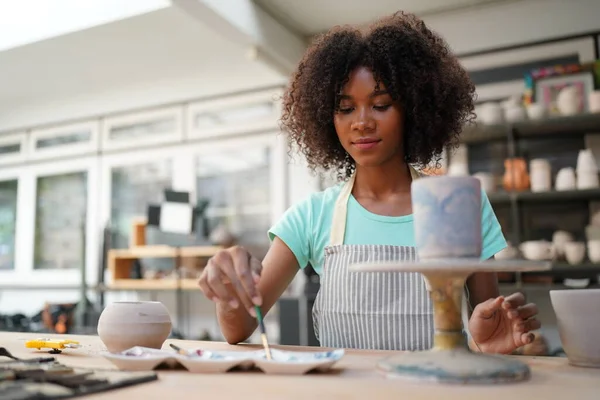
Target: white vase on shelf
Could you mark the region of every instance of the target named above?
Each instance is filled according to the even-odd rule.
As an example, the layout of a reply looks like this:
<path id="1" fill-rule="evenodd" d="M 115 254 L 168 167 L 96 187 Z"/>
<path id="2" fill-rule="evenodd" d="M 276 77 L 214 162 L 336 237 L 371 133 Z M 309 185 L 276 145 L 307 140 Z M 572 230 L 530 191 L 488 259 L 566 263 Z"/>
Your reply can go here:
<path id="1" fill-rule="evenodd" d="M 568 116 L 576 115 L 581 112 L 582 104 L 583 100 L 576 86 L 568 86 L 562 89 L 561 89 L 557 97 L 556 102 L 557 107 L 561 115 Z"/>
<path id="2" fill-rule="evenodd" d="M 551 172 L 551 166 L 548 160 L 542 159 L 533 159 L 530 163 L 530 186 L 532 192 L 539 192 L 550 191 L 552 187 Z"/>

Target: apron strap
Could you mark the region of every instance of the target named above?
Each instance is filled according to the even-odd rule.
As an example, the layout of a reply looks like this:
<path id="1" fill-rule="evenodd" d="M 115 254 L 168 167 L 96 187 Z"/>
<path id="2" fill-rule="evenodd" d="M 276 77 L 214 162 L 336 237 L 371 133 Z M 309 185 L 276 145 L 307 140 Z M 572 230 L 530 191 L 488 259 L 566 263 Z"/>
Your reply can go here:
<path id="1" fill-rule="evenodd" d="M 347 207 L 348 201 L 351 195 L 355 180 L 355 171 L 343 186 L 335 204 L 330 234 L 330 246 L 341 245 L 344 243 L 345 232 L 347 213 Z M 409 168 L 412 181 L 419 178 L 424 175 L 417 171 L 411 166 L 409 164 Z"/>

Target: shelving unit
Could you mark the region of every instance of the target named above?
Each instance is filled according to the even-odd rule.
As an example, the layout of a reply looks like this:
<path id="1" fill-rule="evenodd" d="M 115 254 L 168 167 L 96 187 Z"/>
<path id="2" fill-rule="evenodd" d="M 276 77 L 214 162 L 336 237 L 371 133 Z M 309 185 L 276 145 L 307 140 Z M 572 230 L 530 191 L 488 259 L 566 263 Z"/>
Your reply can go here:
<path id="1" fill-rule="evenodd" d="M 178 279 L 165 278 L 160 279 L 119 279 L 109 284 L 105 285 L 99 286 L 99 290 L 110 291 L 116 291 L 120 290 L 127 291 L 164 291 L 181 289 L 182 290 L 198 290 L 198 280 L 189 278 L 177 280 Z"/>
<path id="2" fill-rule="evenodd" d="M 582 115 L 571 116 L 549 117 L 542 120 L 528 120 L 520 122 L 497 125 L 485 125 L 481 124 L 467 128 L 461 135 L 461 142 L 467 144 L 480 143 L 494 141 L 507 141 L 510 146 L 511 141 L 525 138 L 549 136 L 571 135 L 580 135 L 592 133 L 600 133 L 600 114 L 580 114 Z"/>
<path id="3" fill-rule="evenodd" d="M 505 191 L 487 194 L 492 205 L 497 204 L 509 204 L 512 202 L 521 202 L 538 203 L 562 201 L 587 201 L 600 200 L 600 188 L 598 189 L 572 190 L 564 191 L 533 192 L 529 191 L 517 192 L 505 192 Z"/>
<path id="4" fill-rule="evenodd" d="M 465 130 L 461 136 L 461 143 L 478 148 L 488 145 L 508 158 L 520 157 L 523 146 L 521 142 L 531 141 L 529 149 L 538 150 L 534 146 L 546 145 L 544 140 L 575 140 L 583 142 L 585 135 L 600 133 L 600 114 L 586 114 L 566 117 L 552 117 L 537 121 L 528 120 L 516 123 L 510 123 L 499 125 L 476 125 Z M 596 189 L 540 192 L 522 191 L 498 191 L 487 194 L 493 208 L 510 209 L 510 235 L 513 246 L 518 246 L 528 235 L 524 226 L 524 220 L 528 211 L 533 207 L 550 207 L 578 203 L 579 205 L 593 201 L 600 201 L 600 188 Z M 555 282 L 563 278 L 591 278 L 590 287 L 599 286 L 598 281 L 600 273 L 600 265 L 586 263 L 575 267 L 564 263 L 557 263 L 551 271 L 529 274 L 515 274 L 515 283 L 501 284 L 501 288 L 522 287 L 534 290 L 548 290 L 566 287 Z M 524 283 L 521 278 L 532 275 L 552 275 L 554 284 L 542 284 Z M 560 154 L 560 148 L 551 150 Z M 500 147 L 504 150 L 498 151 Z"/>
<path id="5" fill-rule="evenodd" d="M 134 260 L 142 258 L 208 258 L 214 255 L 221 247 L 215 246 L 173 247 L 169 246 L 157 245 L 159 246 L 142 246 L 125 249 L 112 249 L 108 251 L 108 269 L 112 278 L 106 287 L 114 290 L 118 289 L 125 290 L 153 290 L 186 289 L 193 287 L 195 283 L 194 279 L 131 279 L 131 270 Z"/>

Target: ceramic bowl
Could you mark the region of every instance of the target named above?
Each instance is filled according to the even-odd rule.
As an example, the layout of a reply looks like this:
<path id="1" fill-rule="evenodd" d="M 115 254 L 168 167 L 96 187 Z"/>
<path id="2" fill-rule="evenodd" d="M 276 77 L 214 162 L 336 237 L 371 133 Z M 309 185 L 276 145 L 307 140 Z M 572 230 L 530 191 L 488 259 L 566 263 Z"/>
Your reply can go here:
<path id="1" fill-rule="evenodd" d="M 114 302 L 107 306 L 103 311 L 99 319 L 97 329 L 99 337 L 110 352 L 115 353 L 121 352 L 136 346 L 160 349 L 170 333 L 172 325 L 168 310 L 161 302 L 142 301 L 140 302 Z"/>
<path id="2" fill-rule="evenodd" d="M 474 177 L 429 176 L 413 181 L 411 193 L 413 207 L 415 240 L 419 259 L 436 259 L 449 257 L 470 258 L 478 258 L 481 254 L 481 203 L 482 193 L 480 180 Z"/>
<path id="3" fill-rule="evenodd" d="M 563 348 L 571 364 L 576 366 L 600 368 L 600 306 L 600 289 L 569 289 L 565 290 L 550 290 L 550 296 L 552 305 L 556 316 L 559 333 Z"/>

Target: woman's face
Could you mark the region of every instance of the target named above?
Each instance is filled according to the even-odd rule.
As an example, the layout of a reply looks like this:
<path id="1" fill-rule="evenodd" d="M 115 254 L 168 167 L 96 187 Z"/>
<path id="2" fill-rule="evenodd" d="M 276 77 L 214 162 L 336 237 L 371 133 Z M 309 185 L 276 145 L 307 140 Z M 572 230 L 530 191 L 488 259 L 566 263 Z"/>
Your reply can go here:
<path id="1" fill-rule="evenodd" d="M 399 104 L 393 101 L 381 82 L 377 88 L 377 83 L 370 69 L 363 67 L 359 67 L 350 74 L 349 80 L 343 88 L 338 110 L 334 113 L 334 124 L 339 140 L 344 148 L 359 166 L 380 166 L 392 160 L 404 157 L 402 144 L 404 120 L 404 116 Z"/>

